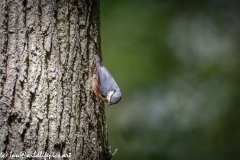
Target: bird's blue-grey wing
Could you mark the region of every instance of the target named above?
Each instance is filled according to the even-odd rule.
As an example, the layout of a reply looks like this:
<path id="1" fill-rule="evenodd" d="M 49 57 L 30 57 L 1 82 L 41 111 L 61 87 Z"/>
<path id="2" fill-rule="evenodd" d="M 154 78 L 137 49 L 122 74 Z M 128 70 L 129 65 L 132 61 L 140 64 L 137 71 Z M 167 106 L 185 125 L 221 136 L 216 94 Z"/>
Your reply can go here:
<path id="1" fill-rule="evenodd" d="M 109 91 L 111 91 L 115 90 L 115 86 L 117 86 L 117 85 L 114 79 L 108 70 L 104 67 L 99 67 L 97 73 L 98 80 L 99 86 L 100 91 L 103 97 L 106 97 Z"/>

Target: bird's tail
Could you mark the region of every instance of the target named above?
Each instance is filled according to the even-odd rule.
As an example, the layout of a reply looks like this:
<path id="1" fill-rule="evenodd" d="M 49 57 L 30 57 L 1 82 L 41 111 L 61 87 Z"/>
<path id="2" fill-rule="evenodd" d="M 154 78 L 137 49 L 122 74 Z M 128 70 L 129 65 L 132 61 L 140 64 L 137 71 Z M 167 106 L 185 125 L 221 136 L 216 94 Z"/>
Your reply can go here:
<path id="1" fill-rule="evenodd" d="M 103 66 L 102 65 L 101 61 L 98 55 L 94 55 L 94 61 L 97 67 L 99 66 Z"/>

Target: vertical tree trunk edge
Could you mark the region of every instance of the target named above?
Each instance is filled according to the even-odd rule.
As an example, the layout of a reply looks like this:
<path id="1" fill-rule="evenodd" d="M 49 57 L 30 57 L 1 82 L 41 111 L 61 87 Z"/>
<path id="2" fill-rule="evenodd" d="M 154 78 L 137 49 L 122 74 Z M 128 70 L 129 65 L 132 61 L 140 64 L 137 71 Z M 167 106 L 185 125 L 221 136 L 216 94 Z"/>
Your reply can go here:
<path id="1" fill-rule="evenodd" d="M 101 56 L 100 27 L 100 4 L 99 0 L 60 0 L 53 1 L 47 0 L 39 0 L 35 1 L 27 0 L 2 0 L 0 4 L 1 11 L 0 16 L 0 86 L 0 152 L 3 159 L 13 158 L 13 156 L 22 156 L 23 159 L 31 158 L 31 156 L 47 156 L 65 156 L 70 159 L 92 159 L 107 160 L 112 159 L 108 138 L 104 104 L 96 96 L 92 96 L 87 90 L 91 89 L 93 57 L 94 53 Z"/>

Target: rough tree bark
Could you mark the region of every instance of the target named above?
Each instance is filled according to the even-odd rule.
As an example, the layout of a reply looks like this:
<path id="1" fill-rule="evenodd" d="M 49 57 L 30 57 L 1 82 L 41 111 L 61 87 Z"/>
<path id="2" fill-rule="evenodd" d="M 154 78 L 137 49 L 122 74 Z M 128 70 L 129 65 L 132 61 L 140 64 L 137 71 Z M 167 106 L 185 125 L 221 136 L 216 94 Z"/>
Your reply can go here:
<path id="1" fill-rule="evenodd" d="M 0 145 L 1 153 L 8 153 L 8 159 L 10 155 L 22 153 L 31 154 L 35 152 L 46 152 L 49 154 L 71 155 L 71 159 L 111 159 L 110 147 L 108 143 L 104 105 L 99 99 L 91 96 L 87 89 L 91 88 L 91 83 L 93 59 L 93 54 L 100 53 L 100 21 L 99 0 L 0 0 L 0 7 L 0 96 Z"/>

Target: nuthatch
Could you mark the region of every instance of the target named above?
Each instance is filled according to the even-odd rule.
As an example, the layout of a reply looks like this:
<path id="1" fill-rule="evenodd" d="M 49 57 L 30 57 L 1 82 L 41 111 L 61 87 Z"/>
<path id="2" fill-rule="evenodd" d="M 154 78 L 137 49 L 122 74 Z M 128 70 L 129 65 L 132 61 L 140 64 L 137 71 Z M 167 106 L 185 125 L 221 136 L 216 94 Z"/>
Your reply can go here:
<path id="1" fill-rule="evenodd" d="M 108 103 L 108 106 L 118 103 L 121 99 L 121 94 L 120 90 L 113 77 L 110 73 L 102 64 L 98 55 L 94 55 L 94 60 L 96 67 L 94 70 L 92 84 L 92 89 L 95 94 L 103 101 Z"/>

